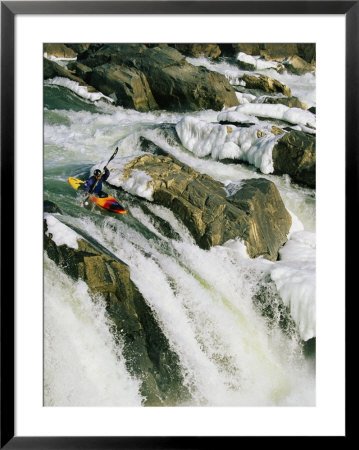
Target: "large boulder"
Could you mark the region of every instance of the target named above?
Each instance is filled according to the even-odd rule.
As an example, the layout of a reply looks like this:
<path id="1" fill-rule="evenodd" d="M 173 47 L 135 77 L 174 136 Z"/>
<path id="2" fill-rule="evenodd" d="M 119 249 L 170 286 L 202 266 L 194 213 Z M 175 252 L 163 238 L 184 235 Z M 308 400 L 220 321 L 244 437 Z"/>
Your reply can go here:
<path id="1" fill-rule="evenodd" d="M 161 109 L 180 111 L 207 109 L 220 110 L 224 107 L 229 107 L 239 105 L 234 89 L 224 75 L 210 71 L 206 68 L 193 66 L 186 61 L 185 56 L 172 47 L 166 46 L 160 46 L 148 48 L 144 45 L 136 44 L 126 45 L 122 44 L 104 45 L 95 52 L 85 52 L 81 56 L 81 62 L 90 67 L 96 67 L 104 64 L 121 65 L 141 71 L 146 77 L 155 100 Z"/>
<path id="2" fill-rule="evenodd" d="M 169 47 L 157 48 L 149 49 L 144 52 L 144 57 L 140 64 L 140 68 L 146 75 L 157 103 L 161 108 L 179 111 L 207 109 L 212 109 L 218 111 L 222 109 L 238 105 L 239 103 L 234 90 L 224 75 L 209 70 L 203 67 L 195 67 L 179 57 L 179 52 Z"/>
<path id="3" fill-rule="evenodd" d="M 78 55 L 78 61 L 92 68 L 106 64 L 106 63 L 118 65 L 134 66 L 135 59 L 140 56 L 147 46 L 143 44 L 107 44 L 103 45 L 99 44 L 91 44 L 86 51 Z"/>
<path id="4" fill-rule="evenodd" d="M 52 236 L 48 231 L 46 217 L 44 223 L 44 248 L 48 256 L 70 276 L 75 280 L 80 279 L 85 281 L 92 296 L 101 295 L 106 304 L 106 310 L 113 324 L 112 330 L 117 338 L 124 342 L 123 353 L 128 371 L 142 381 L 141 394 L 145 397 L 144 405 L 153 406 L 169 406 L 177 404 L 179 400 L 186 401 L 189 397 L 187 389 L 183 384 L 183 380 L 177 355 L 172 351 L 166 338 L 158 325 L 153 313 L 131 279 L 129 267 L 123 262 L 109 253 L 105 249 L 90 243 L 81 238 L 77 239 L 77 248 L 73 248 L 65 244 L 57 245 Z"/>
<path id="5" fill-rule="evenodd" d="M 298 50 L 298 56 L 299 56 L 307 62 L 313 65 L 315 65 L 316 59 L 316 44 L 314 43 L 299 43 L 297 44 Z"/>
<path id="6" fill-rule="evenodd" d="M 221 53 L 220 47 L 216 44 L 170 44 L 180 52 L 188 56 L 197 57 L 201 57 L 206 56 L 214 59 L 219 57 Z"/>
<path id="7" fill-rule="evenodd" d="M 315 66 L 307 62 L 303 59 L 297 55 L 294 56 L 289 58 L 285 61 L 283 63 L 287 70 L 297 75 L 301 75 L 315 70 Z"/>
<path id="8" fill-rule="evenodd" d="M 92 68 L 89 67 L 83 64 L 76 61 L 72 61 L 67 65 L 67 69 L 74 73 L 76 76 L 80 78 L 87 83 L 90 83 L 91 80 Z"/>
<path id="9" fill-rule="evenodd" d="M 286 58 L 298 54 L 298 49 L 297 44 L 293 43 L 266 43 L 262 44 L 262 48 L 260 51 L 260 55 L 264 57 L 267 60 L 272 60 L 281 61 Z"/>
<path id="10" fill-rule="evenodd" d="M 153 97 L 152 93 L 145 76 L 142 72 L 136 69 L 116 65 L 107 64 L 94 68 L 91 73 L 90 84 L 106 95 L 110 96 L 115 100 L 116 104 L 122 106 L 140 111 L 147 111 L 157 109 L 158 105 Z"/>
<path id="11" fill-rule="evenodd" d="M 122 174 L 124 180 L 128 179 L 134 171 L 144 172 L 151 178 L 148 182 L 153 188 L 152 196 L 155 202 L 171 209 L 184 223 L 190 231 L 199 246 L 204 249 L 208 249 L 213 246 L 222 244 L 231 239 L 240 238 L 245 244 L 250 258 L 262 256 L 270 260 L 276 260 L 279 248 L 286 242 L 291 223 L 291 217 L 285 208 L 275 184 L 265 179 L 247 180 L 235 195 L 228 198 L 223 184 L 204 174 L 200 174 L 171 156 L 160 156 L 147 154 L 135 158 L 127 164 Z"/>
<path id="12" fill-rule="evenodd" d="M 90 44 L 88 43 L 66 43 L 66 46 L 73 50 L 76 54 L 82 53 L 83 52 L 87 50 L 90 46 Z"/>
<path id="13" fill-rule="evenodd" d="M 272 152 L 273 163 L 274 169 L 274 173 L 279 174 L 289 174 L 294 181 L 312 188 L 315 188 L 316 182 L 316 140 L 314 136 L 301 131 L 292 130 L 279 139 Z"/>
<path id="14" fill-rule="evenodd" d="M 270 93 L 281 93 L 289 97 L 291 96 L 291 91 L 289 87 L 274 79 L 262 74 L 258 75 L 250 75 L 245 73 L 241 78 L 245 83 L 246 89 L 253 89 Z"/>
<path id="15" fill-rule="evenodd" d="M 229 201 L 245 212 L 249 220 L 249 224 L 248 235 L 246 245 L 248 254 L 252 257 L 258 256 L 258 249 L 265 258 L 272 260 L 277 259 L 278 250 L 286 243 L 288 233 L 292 223 L 291 217 L 289 213 L 286 209 L 275 184 L 267 179 L 261 178 L 250 179 L 243 182 L 243 187 L 230 197 Z"/>
<path id="16" fill-rule="evenodd" d="M 232 44 L 231 46 L 233 50 L 234 54 L 239 54 L 237 53 L 242 52 L 249 55 L 256 56 L 260 55 L 261 45 L 262 44 L 248 43 L 239 43 L 235 44 Z M 221 47 L 222 49 L 222 44 Z"/>
<path id="17" fill-rule="evenodd" d="M 63 59 L 75 58 L 77 53 L 71 48 L 64 44 L 58 43 L 54 43 L 52 44 L 44 44 L 43 47 L 44 54 L 45 52 L 48 58 L 52 56 L 58 58 L 65 58 Z"/>

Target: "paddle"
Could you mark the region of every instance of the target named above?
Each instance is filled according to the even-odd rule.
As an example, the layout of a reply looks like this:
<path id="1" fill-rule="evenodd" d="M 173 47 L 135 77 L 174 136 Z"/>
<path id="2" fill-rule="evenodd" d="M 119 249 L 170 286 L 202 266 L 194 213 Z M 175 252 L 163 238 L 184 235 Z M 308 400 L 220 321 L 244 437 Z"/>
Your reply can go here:
<path id="1" fill-rule="evenodd" d="M 91 194 L 92 194 L 98 183 L 101 179 L 104 174 L 105 174 L 107 166 L 113 159 L 116 155 L 118 151 L 118 147 L 117 146 L 114 152 L 104 167 L 99 177 L 87 195 L 83 198 L 82 205 L 83 206 L 85 205 L 89 198 Z"/>

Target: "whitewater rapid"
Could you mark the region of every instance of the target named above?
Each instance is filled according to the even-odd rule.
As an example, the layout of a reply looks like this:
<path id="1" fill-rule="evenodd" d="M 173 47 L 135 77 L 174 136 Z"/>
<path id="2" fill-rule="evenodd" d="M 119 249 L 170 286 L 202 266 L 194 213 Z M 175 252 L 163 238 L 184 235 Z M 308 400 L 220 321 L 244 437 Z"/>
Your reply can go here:
<path id="1" fill-rule="evenodd" d="M 191 406 L 264 406 L 285 405 L 306 406 L 315 404 L 315 372 L 312 360 L 306 359 L 301 343 L 315 337 L 315 191 L 291 183 L 289 176 L 275 176 L 269 171 L 271 141 L 258 137 L 257 129 L 269 125 L 262 119 L 251 132 L 248 128 L 230 136 L 225 125 L 218 125 L 218 112 L 179 113 L 159 112 L 141 113 L 118 107 L 100 97 L 77 97 L 83 92 L 72 84 L 57 80 L 45 86 L 44 137 L 44 196 L 58 205 L 64 214 L 46 215 L 49 231 L 58 245 L 67 244 L 75 248 L 78 237 L 94 239 L 129 266 L 131 278 L 154 313 L 171 349 L 177 354 L 184 382 L 192 396 Z M 222 182 L 228 191 L 239 189 L 244 179 L 263 176 L 274 182 L 294 220 L 288 242 L 280 252 L 280 260 L 274 263 L 260 258 L 253 260 L 248 257 L 243 243 L 238 239 L 205 251 L 197 247 L 187 228 L 167 209 L 153 203 L 145 173 L 136 173 L 125 183 L 120 180 L 125 162 L 142 153 L 141 138 L 145 138 L 192 168 Z M 69 406 L 109 405 L 118 406 L 140 406 L 144 400 L 140 390 L 141 381 L 127 370 L 120 342 L 114 342 L 103 299 L 90 296 L 85 282 L 73 280 L 45 256 L 45 285 L 44 306 L 45 342 L 44 399 L 46 405 Z M 123 217 L 111 216 L 96 209 L 91 212 L 80 209 L 76 195 L 67 184 L 67 176 L 75 176 L 83 179 L 96 167 L 102 167 L 117 145 L 120 151 L 109 167 L 112 171 L 105 190 L 117 197 L 129 212 Z M 315 104 L 313 75 L 301 76 L 283 75 L 281 80 L 302 95 L 302 100 Z M 257 144 L 258 165 L 248 156 L 242 159 L 250 164 L 222 161 L 219 154 L 213 153 L 220 140 L 224 159 L 239 152 L 244 154 Z M 286 334 L 280 328 L 278 298 L 289 308 L 297 329 Z M 262 289 L 275 306 L 271 320 L 262 315 L 253 299 Z M 234 80 L 240 76 L 240 71 L 227 63 L 213 64 L 196 58 L 196 63 L 210 65 L 211 70 L 223 71 Z M 253 105 L 249 96 L 239 110 L 254 120 L 254 109 L 272 105 Z M 169 124 L 177 130 L 179 141 L 174 143 L 163 131 L 162 124 Z M 286 108 L 266 108 L 270 116 L 288 113 Z M 167 236 L 158 225 L 163 220 L 172 232 Z M 295 122 L 301 123 L 302 113 L 295 112 Z"/>

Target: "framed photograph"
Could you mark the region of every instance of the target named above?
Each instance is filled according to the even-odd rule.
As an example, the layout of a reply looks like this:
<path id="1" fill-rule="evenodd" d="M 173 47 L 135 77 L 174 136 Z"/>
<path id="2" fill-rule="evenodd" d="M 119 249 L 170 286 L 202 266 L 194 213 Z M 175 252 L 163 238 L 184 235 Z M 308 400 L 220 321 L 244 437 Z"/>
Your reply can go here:
<path id="1" fill-rule="evenodd" d="M 215 443 L 229 445 L 244 437 L 347 437 L 345 383 L 346 294 L 353 271 L 345 249 L 352 222 L 348 218 L 348 206 L 357 201 L 358 51 L 358 2 L 241 1 L 7 2 L 1 3 L 1 448 L 201 448 Z"/>

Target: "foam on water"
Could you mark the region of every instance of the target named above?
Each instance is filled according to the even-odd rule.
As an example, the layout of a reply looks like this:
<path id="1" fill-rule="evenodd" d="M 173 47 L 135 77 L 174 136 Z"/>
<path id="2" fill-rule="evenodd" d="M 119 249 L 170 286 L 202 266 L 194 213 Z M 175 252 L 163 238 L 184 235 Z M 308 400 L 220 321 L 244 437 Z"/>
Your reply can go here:
<path id="1" fill-rule="evenodd" d="M 71 248 L 78 249 L 78 244 L 77 239 L 81 238 L 77 233 L 70 228 L 65 225 L 60 221 L 53 215 L 44 213 L 44 216 L 47 223 L 47 230 L 46 235 L 51 235 L 52 240 L 59 246 L 64 244 Z"/>
<path id="2" fill-rule="evenodd" d="M 271 68 L 260 69 L 256 69 L 256 72 L 241 70 L 237 66 L 226 61 L 215 62 L 207 58 L 203 57 L 201 58 L 187 58 L 187 61 L 196 66 L 203 66 L 212 71 L 218 72 L 226 76 L 226 77 L 232 85 L 243 86 L 244 84 L 241 78 L 245 72 L 253 76 L 257 73 L 263 73 L 268 76 L 275 79 L 288 86 L 291 90 L 292 95 L 297 97 L 305 103 L 309 107 L 316 105 L 316 77 L 314 72 L 307 73 L 303 75 L 297 75 L 291 74 L 286 71 L 280 73 Z"/>
<path id="3" fill-rule="evenodd" d="M 242 52 L 239 52 L 237 56 L 237 60 L 253 65 L 254 70 L 276 69 L 277 69 L 278 65 L 278 63 L 274 61 L 266 61 L 263 57 L 259 56 L 254 56 L 248 55 Z"/>
<path id="4" fill-rule="evenodd" d="M 106 315 L 104 302 L 99 297 L 96 302 L 90 297 L 86 283 L 81 281 L 75 282 L 63 273 L 45 254 L 44 261 L 44 291 L 45 295 L 44 306 L 44 400 L 45 406 L 140 406 L 142 399 L 139 393 L 140 383 L 128 374 L 122 355 L 121 344 L 115 344 L 110 329 L 110 322 Z"/>
<path id="5" fill-rule="evenodd" d="M 193 404 L 210 405 L 277 405 L 290 403 L 289 397 L 296 389 L 296 382 L 301 382 L 305 365 L 298 369 L 293 365 L 295 349 L 280 332 L 269 338 L 264 321 L 254 311 L 251 298 L 258 288 L 257 284 L 263 275 L 274 264 L 264 260 L 249 260 L 243 244 L 239 240 L 229 241 L 226 245 L 215 247 L 208 251 L 203 251 L 183 236 L 181 241 L 172 241 L 173 250 L 164 252 L 161 241 L 150 240 L 121 221 L 109 217 L 104 220 L 99 233 L 94 222 L 87 220 L 72 220 L 89 234 L 98 236 L 99 242 L 129 265 L 132 279 L 154 311 L 162 329 L 169 341 L 173 350 L 179 355 L 185 381 L 193 396 Z M 313 403 L 312 392 L 309 388 L 298 404 L 309 404 Z M 141 224 L 147 226 L 140 213 L 136 212 Z M 287 350 L 293 347 L 293 355 Z M 171 214 L 167 215 L 172 224 Z"/>

